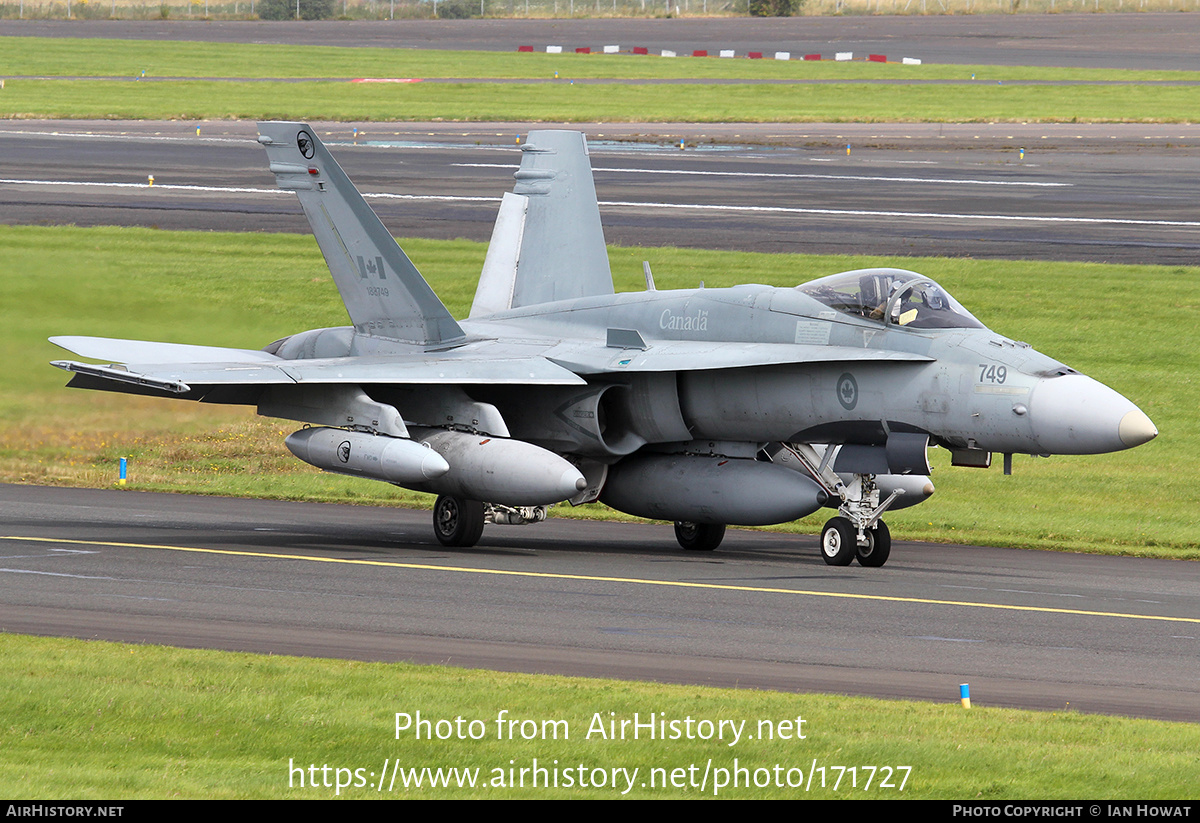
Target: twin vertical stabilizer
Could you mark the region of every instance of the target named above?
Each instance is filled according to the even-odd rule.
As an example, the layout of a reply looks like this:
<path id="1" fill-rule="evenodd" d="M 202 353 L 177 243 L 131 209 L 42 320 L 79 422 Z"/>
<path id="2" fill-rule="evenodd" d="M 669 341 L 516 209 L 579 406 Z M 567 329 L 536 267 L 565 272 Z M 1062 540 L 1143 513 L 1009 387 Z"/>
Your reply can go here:
<path id="1" fill-rule="evenodd" d="M 576 298 L 614 294 L 614 289 L 584 134 L 570 131 L 533 131 L 528 136 L 513 192 L 505 194 L 494 230 L 470 316 L 476 318 L 519 307 Z"/>
<path id="2" fill-rule="evenodd" d="M 473 319 L 524 306 L 614 293 L 585 136 L 577 131 L 534 131 L 525 143 L 513 193 L 505 193 L 470 314 Z M 296 192 L 357 333 L 416 343 L 440 345 L 462 339 L 465 334 L 310 127 L 299 122 L 261 122 L 259 141 L 265 148 L 279 188 Z"/>
<path id="3" fill-rule="evenodd" d="M 266 148 L 270 166 L 280 188 L 296 192 L 357 333 L 425 344 L 443 344 L 464 337 L 459 326 L 309 126 L 292 122 L 259 122 L 259 142 Z"/>

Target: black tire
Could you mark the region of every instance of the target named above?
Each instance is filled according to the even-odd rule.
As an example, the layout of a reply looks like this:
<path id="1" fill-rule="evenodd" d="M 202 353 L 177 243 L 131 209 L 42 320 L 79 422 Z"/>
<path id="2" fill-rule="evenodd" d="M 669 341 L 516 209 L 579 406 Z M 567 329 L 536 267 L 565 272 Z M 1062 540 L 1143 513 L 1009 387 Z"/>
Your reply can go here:
<path id="1" fill-rule="evenodd" d="M 886 524 L 882 521 L 878 521 L 875 528 L 867 530 L 868 546 L 857 548 L 857 560 L 862 567 L 882 567 L 887 561 L 890 555 L 891 540 L 890 531 Z"/>
<path id="2" fill-rule="evenodd" d="M 713 551 L 721 544 L 727 527 L 723 524 L 702 524 L 691 522 L 681 521 L 674 524 L 675 534 L 677 541 L 682 548 L 689 551 Z"/>
<path id="3" fill-rule="evenodd" d="M 433 515 L 433 523 L 436 537 L 442 545 L 450 547 L 472 547 L 480 540 L 484 526 L 484 506 L 482 502 L 444 495 L 436 499 Z"/>
<path id="4" fill-rule="evenodd" d="M 855 528 L 847 518 L 839 516 L 831 519 L 824 526 L 822 531 L 820 545 L 822 557 L 827 564 L 833 566 L 847 566 L 853 561 L 857 554 L 857 537 Z"/>

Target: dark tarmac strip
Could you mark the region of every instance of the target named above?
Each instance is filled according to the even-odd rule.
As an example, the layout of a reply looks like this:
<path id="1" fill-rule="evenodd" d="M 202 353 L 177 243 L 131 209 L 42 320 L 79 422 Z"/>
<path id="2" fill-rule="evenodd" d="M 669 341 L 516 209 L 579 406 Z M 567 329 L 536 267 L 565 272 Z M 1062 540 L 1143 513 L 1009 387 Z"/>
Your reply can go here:
<path id="1" fill-rule="evenodd" d="M 674 246 L 771 252 L 931 255 L 1193 265 L 1200 254 L 1200 219 L 1195 212 L 1193 179 L 1200 156 L 1200 125 L 849 124 L 629 125 L 573 124 L 588 133 L 607 240 L 614 245 Z M 296 201 L 276 189 L 250 122 L 160 123 L 41 121 L 0 125 L 0 223 L 152 226 L 170 229 L 309 232 Z M 393 235 L 488 240 L 502 193 L 511 189 L 517 162 L 516 139 L 530 124 L 313 124 Z M 689 149 L 672 148 L 682 136 Z M 796 272 L 796 283 L 815 273 Z"/>
<path id="2" fill-rule="evenodd" d="M 818 557 L 814 537 L 734 531 L 714 554 L 690 555 L 677 550 L 668 526 L 555 520 L 533 527 L 487 527 L 480 547 L 450 550 L 435 543 L 427 511 L 0 485 L 0 631 L 283 654 L 447 664 L 468 667 L 794 691 L 816 691 L 955 702 L 959 683 L 969 682 L 975 704 L 1077 710 L 1196 722 L 1200 709 L 1200 563 L 897 542 L 884 569 L 829 568 Z"/>

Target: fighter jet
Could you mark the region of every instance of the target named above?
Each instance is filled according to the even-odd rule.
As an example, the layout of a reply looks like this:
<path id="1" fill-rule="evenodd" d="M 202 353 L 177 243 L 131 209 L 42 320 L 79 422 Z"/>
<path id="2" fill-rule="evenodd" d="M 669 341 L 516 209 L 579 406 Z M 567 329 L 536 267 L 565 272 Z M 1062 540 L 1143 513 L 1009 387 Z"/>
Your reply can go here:
<path id="1" fill-rule="evenodd" d="M 438 495 L 432 517 L 437 540 L 448 546 L 471 547 L 486 525 L 538 523 L 552 504 L 601 502 L 630 515 L 673 522 L 681 547 L 705 552 L 720 545 L 727 525 L 768 525 L 797 520 L 828 506 L 839 511 L 822 529 L 820 554 L 828 565 L 883 566 L 892 548 L 884 512 L 921 502 L 933 493 L 926 448 L 947 448 L 956 466 L 986 467 L 999 452 L 1009 472 L 1012 454 L 1095 454 L 1135 447 L 1158 435 L 1152 420 L 1119 393 L 1022 343 L 989 330 L 934 281 L 908 270 L 880 268 L 835 273 L 788 289 L 763 285 L 658 291 L 647 263 L 644 292 L 614 292 L 585 137 L 572 131 L 535 131 L 527 135 L 513 191 L 504 195 L 468 319 L 453 318 L 308 124 L 265 121 L 258 136 L 279 186 L 298 196 L 348 312 L 351 325 L 305 331 L 252 350 L 86 337 L 54 337 L 51 342 L 102 365 L 57 360 L 73 387 L 255 406 L 261 415 L 303 422 L 285 443 L 298 458 L 327 471 L 364 477 Z"/>

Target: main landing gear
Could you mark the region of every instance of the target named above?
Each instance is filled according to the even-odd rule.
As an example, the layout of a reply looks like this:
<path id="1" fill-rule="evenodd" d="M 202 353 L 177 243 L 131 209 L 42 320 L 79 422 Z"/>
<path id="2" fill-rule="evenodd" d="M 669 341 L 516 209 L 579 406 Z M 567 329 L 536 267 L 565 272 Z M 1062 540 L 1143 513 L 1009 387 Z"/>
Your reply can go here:
<path id="1" fill-rule="evenodd" d="M 450 547 L 472 547 L 481 539 L 485 521 L 484 503 L 480 502 L 447 495 L 440 495 L 434 504 L 433 523 L 436 537 L 442 545 Z"/>
<path id="2" fill-rule="evenodd" d="M 439 542 L 448 547 L 468 548 L 474 546 L 481 537 L 485 524 L 524 525 L 543 522 L 547 518 L 548 506 L 529 506 L 517 507 L 466 499 L 448 495 L 440 495 L 435 502 L 433 520 L 435 534 Z"/>
<path id="3" fill-rule="evenodd" d="M 678 521 L 674 526 L 677 541 L 682 548 L 689 551 L 711 551 L 716 549 L 722 541 L 727 527 L 723 524 L 701 524 L 692 522 Z"/>

